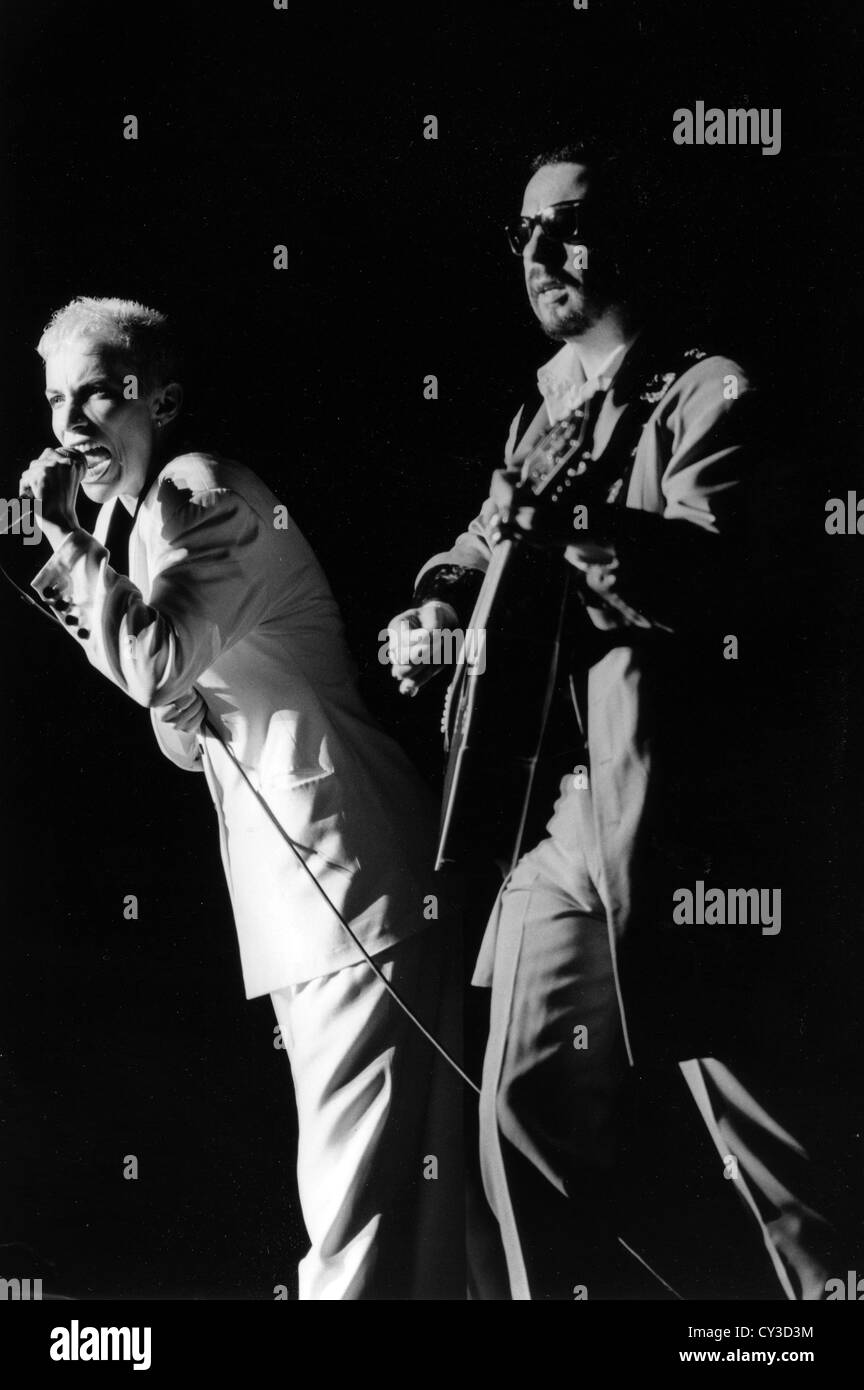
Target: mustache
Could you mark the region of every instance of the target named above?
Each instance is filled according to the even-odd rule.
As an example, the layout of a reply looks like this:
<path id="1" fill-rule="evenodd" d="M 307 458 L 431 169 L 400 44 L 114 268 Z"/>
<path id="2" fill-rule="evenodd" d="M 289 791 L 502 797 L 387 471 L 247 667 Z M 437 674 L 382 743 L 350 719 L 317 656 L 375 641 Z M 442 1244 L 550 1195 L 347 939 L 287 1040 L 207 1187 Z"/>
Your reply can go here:
<path id="1" fill-rule="evenodd" d="M 566 273 L 562 274 L 550 275 L 543 272 L 529 278 L 528 287 L 533 294 L 538 294 L 550 289 L 562 289 L 573 288 L 580 289 L 582 285 L 581 281 Z"/>

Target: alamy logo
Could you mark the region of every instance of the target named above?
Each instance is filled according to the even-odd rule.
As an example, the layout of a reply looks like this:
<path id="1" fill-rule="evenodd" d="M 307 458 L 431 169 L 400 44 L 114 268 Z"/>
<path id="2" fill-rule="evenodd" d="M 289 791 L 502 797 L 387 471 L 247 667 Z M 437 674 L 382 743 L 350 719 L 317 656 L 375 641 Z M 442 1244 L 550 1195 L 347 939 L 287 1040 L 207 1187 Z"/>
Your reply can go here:
<path id="1" fill-rule="evenodd" d="M 695 112 L 687 108 L 676 109 L 673 114 L 673 141 L 679 145 L 762 145 L 762 155 L 776 155 L 781 150 L 781 108 L 753 108 L 728 109 L 710 108 L 706 111 L 704 101 L 696 101 Z"/>
<path id="2" fill-rule="evenodd" d="M 56 1361 L 132 1361 L 134 1370 L 148 1370 L 151 1365 L 151 1328 L 146 1328 L 80 1326 L 79 1321 L 73 1318 L 70 1327 L 54 1327 L 51 1333 L 50 1358 Z"/>
<path id="3" fill-rule="evenodd" d="M 381 645 L 378 655 L 381 664 L 447 666 L 463 662 L 469 675 L 481 675 L 485 672 L 486 630 L 469 628 L 464 632 L 460 629 L 440 629 L 408 628 L 406 623 L 397 628 L 382 629 L 377 636 Z"/>
<path id="4" fill-rule="evenodd" d="M 847 492 L 846 499 L 836 498 L 829 499 L 825 505 L 826 514 L 825 530 L 828 535 L 840 534 L 849 535 L 864 534 L 864 496 L 860 501 L 854 489 Z"/>
<path id="5" fill-rule="evenodd" d="M 856 1271 L 851 1270 L 847 1272 L 845 1281 L 838 1277 L 828 1279 L 825 1284 L 826 1296 L 826 1301 L 864 1301 L 864 1278 L 859 1279 Z"/>
<path id="6" fill-rule="evenodd" d="M 706 891 L 704 881 L 698 880 L 694 890 L 684 888 L 673 891 L 673 922 L 678 925 L 761 925 L 763 935 L 777 935 L 781 929 L 781 889 L 729 889 L 711 888 Z"/>
<path id="7" fill-rule="evenodd" d="M 0 1278 L 0 1300 L 23 1301 L 42 1301 L 42 1279 Z"/>
<path id="8" fill-rule="evenodd" d="M 33 545 L 41 543 L 42 534 L 36 519 L 42 502 L 26 499 L 23 504 L 20 498 L 5 499 L 0 497 L 0 535 L 21 535 L 25 545 Z"/>

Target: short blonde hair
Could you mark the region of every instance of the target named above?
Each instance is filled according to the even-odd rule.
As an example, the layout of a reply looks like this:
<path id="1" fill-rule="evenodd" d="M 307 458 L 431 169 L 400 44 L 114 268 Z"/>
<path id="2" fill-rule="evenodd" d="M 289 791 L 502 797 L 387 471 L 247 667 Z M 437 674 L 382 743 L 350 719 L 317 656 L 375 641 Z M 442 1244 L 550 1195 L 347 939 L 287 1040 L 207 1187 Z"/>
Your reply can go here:
<path id="1" fill-rule="evenodd" d="M 63 343 L 80 336 L 98 338 L 115 347 L 137 374 L 144 389 L 148 390 L 177 378 L 179 363 L 172 330 L 165 314 L 134 301 L 115 298 L 77 297 L 53 314 L 43 332 L 37 347 L 38 354 L 45 360 Z"/>

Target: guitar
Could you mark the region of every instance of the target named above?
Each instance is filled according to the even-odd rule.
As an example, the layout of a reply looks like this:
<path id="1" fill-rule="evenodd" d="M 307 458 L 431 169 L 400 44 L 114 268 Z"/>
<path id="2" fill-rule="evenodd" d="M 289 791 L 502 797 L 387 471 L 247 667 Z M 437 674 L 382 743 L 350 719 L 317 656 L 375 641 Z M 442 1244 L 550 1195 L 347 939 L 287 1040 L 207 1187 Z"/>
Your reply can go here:
<path id="1" fill-rule="evenodd" d="M 518 856 L 555 683 L 570 568 L 556 555 L 540 551 L 520 540 L 502 539 L 494 548 L 445 700 L 442 727 L 448 759 L 435 868 L 475 856 L 484 849 L 512 864 Z M 525 457 L 519 491 L 552 506 L 566 505 L 570 491 L 593 462 L 587 448 L 604 394 L 599 392 L 552 427 Z"/>

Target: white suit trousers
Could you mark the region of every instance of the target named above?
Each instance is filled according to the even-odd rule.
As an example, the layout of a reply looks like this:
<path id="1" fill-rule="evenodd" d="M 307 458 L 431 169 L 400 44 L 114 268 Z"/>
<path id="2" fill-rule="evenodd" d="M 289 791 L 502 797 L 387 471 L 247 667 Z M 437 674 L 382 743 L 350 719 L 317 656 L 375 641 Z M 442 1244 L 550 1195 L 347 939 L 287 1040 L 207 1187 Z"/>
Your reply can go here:
<path id="1" fill-rule="evenodd" d="M 393 1300 L 464 1299 L 465 1285 L 462 1129 L 463 1083 L 400 1009 L 368 964 L 364 962 L 271 994 L 292 1072 L 298 1113 L 298 1184 L 301 1207 L 311 1245 L 299 1268 L 300 1300 Z M 460 1051 L 461 997 L 458 942 L 453 932 L 435 923 L 375 957 L 376 965 L 426 1026 L 457 1059 Z"/>

